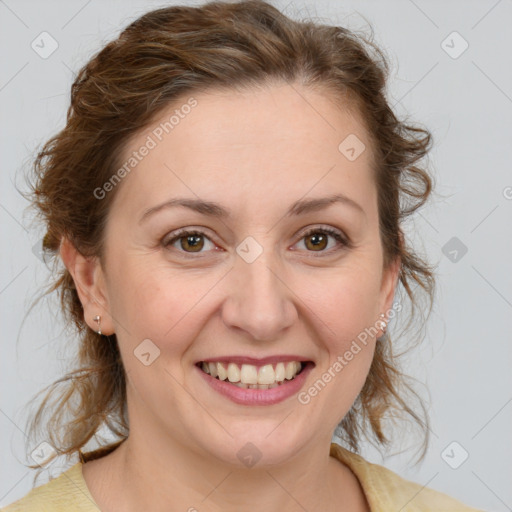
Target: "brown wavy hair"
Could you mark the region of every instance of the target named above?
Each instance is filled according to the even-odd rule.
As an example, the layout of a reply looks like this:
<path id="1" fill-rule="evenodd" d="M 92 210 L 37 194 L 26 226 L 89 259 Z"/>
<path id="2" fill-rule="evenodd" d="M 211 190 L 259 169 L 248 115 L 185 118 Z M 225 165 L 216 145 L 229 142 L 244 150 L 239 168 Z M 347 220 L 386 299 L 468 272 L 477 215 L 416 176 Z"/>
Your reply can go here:
<path id="1" fill-rule="evenodd" d="M 92 191 L 106 183 L 120 164 L 120 155 L 132 137 L 150 124 L 165 108 L 185 95 L 213 88 L 249 88 L 274 83 L 296 83 L 328 92 L 333 101 L 349 101 L 365 123 L 373 147 L 381 240 L 385 266 L 398 256 L 402 259 L 397 290 L 411 306 L 406 327 L 408 346 L 421 341 L 420 331 L 411 332 L 410 326 L 425 325 L 412 319 L 426 308 L 419 307 L 420 293 L 429 299 L 431 312 L 435 283 L 433 269 L 412 250 L 403 236 L 402 222 L 426 202 L 432 190 L 433 179 L 419 162 L 432 146 L 429 130 L 398 120 L 385 97 L 389 68 L 386 57 L 369 36 L 308 20 L 292 20 L 264 0 L 232 2 L 213 1 L 198 7 L 172 6 L 148 12 L 130 24 L 80 70 L 73 84 L 65 128 L 44 145 L 35 158 L 28 196 L 45 226 L 44 251 L 56 257 L 63 237 L 67 237 L 82 255 L 101 257 L 106 218 L 115 190 L 99 201 Z M 76 368 L 40 392 L 47 392 L 28 425 L 29 439 L 46 440 L 56 449 L 56 456 L 79 454 L 83 462 L 107 454 L 129 435 L 126 402 L 126 378 L 115 335 L 99 335 L 86 325 L 81 304 L 72 277 L 59 259 L 54 257 L 53 280 L 43 295 L 57 291 L 67 324 L 78 337 Z M 384 419 L 408 416 L 423 432 L 423 459 L 428 445 L 428 416 L 422 400 L 406 381 L 388 331 L 382 342 L 377 343 L 374 358 L 363 389 L 335 432 L 356 454 L 363 435 L 383 447 L 393 440 L 384 434 Z M 109 428 L 118 440 L 90 453 L 81 452 L 102 426 Z M 405 395 L 417 398 L 423 412 L 424 420 L 409 405 Z"/>

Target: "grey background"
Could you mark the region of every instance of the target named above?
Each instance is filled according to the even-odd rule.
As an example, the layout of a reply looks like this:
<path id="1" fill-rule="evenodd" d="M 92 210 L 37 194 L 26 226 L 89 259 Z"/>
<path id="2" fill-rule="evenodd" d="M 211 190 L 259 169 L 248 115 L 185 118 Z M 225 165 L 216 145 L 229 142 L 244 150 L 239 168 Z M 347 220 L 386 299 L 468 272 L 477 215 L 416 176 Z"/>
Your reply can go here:
<path id="1" fill-rule="evenodd" d="M 414 451 L 383 459 L 369 444 L 361 453 L 370 461 L 383 464 L 406 478 L 451 495 L 475 507 L 496 511 L 512 510 L 511 462 L 512 390 L 510 317 L 512 312 L 512 289 L 510 220 L 512 211 L 511 135 L 512 115 L 512 72 L 510 67 L 512 0 L 451 1 L 401 0 L 385 1 L 349 0 L 341 2 L 279 1 L 274 4 L 292 16 L 311 16 L 365 31 L 367 21 L 375 28 L 376 41 L 386 50 L 391 62 L 390 98 L 398 112 L 424 124 L 434 133 L 435 145 L 430 157 L 439 195 L 408 224 L 407 233 L 431 261 L 438 263 L 438 293 L 423 345 L 408 356 L 403 370 L 421 380 L 429 392 L 432 441 L 426 458 L 420 466 L 410 464 Z M 0 279 L 1 348 L 0 451 L 0 507 L 20 498 L 31 489 L 32 472 L 25 468 L 24 431 L 27 401 L 38 391 L 62 375 L 72 354 L 74 340 L 64 332 L 55 303 L 40 303 L 21 324 L 35 295 L 50 274 L 33 250 L 43 233 L 31 224 L 25 202 L 14 186 L 23 187 L 22 170 L 28 166 L 36 148 L 63 126 L 74 74 L 102 45 L 116 36 L 121 28 L 147 10 L 165 5 L 161 2 L 80 0 L 58 1 L 0 0 L 0 33 L 1 48 L 0 85 L 1 129 L 0 217 L 2 232 Z M 58 49 L 45 60 L 30 47 L 44 30 L 58 42 Z M 65 467 L 57 461 L 45 470 L 45 477 L 55 476 Z M 470 456 L 456 469 L 451 468 L 462 460 L 463 450 Z M 470 46 L 460 56 L 465 39 Z M 401 429 L 398 438 L 408 441 Z"/>

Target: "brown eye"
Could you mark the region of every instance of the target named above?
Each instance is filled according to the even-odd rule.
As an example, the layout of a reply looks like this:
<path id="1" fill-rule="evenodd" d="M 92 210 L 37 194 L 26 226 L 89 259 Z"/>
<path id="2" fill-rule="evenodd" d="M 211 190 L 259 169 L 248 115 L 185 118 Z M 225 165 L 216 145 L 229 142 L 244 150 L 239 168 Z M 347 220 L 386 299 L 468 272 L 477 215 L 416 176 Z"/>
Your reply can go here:
<path id="1" fill-rule="evenodd" d="M 181 241 L 180 244 L 182 249 L 188 252 L 200 252 L 204 246 L 204 240 L 202 235 L 194 234 L 188 234 L 190 235 L 180 237 L 179 240 Z"/>
<path id="2" fill-rule="evenodd" d="M 208 252 L 208 249 L 215 249 L 215 244 L 203 233 L 199 231 L 188 231 L 184 230 L 177 233 L 172 237 L 162 241 L 162 245 L 167 249 L 173 249 L 180 253 L 194 254 L 195 253 L 200 254 Z"/>
<path id="3" fill-rule="evenodd" d="M 315 233 L 305 236 L 305 244 L 308 249 L 315 251 L 320 251 L 326 248 L 328 241 L 328 235 L 321 232 L 315 232 Z"/>
<path id="4" fill-rule="evenodd" d="M 319 256 L 333 253 L 339 250 L 351 248 L 350 242 L 346 239 L 342 233 L 330 228 L 319 228 L 311 229 L 302 235 L 301 242 L 309 253 L 313 252 L 318 253 Z"/>

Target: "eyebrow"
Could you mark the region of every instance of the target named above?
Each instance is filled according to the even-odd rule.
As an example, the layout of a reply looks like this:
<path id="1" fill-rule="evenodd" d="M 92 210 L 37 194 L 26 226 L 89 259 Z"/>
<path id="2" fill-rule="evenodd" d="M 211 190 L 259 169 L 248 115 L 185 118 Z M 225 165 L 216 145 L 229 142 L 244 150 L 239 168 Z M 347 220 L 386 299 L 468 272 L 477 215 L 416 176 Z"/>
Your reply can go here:
<path id="1" fill-rule="evenodd" d="M 139 221 L 140 224 L 156 213 L 162 210 L 175 207 L 184 207 L 205 215 L 222 219 L 232 217 L 231 211 L 215 202 L 189 198 L 174 198 L 165 202 L 145 210 Z M 335 194 L 328 197 L 298 200 L 293 204 L 286 213 L 284 217 L 297 216 L 322 210 L 336 203 L 343 204 L 350 207 L 366 216 L 364 209 L 356 202 L 350 198 L 342 194 Z"/>

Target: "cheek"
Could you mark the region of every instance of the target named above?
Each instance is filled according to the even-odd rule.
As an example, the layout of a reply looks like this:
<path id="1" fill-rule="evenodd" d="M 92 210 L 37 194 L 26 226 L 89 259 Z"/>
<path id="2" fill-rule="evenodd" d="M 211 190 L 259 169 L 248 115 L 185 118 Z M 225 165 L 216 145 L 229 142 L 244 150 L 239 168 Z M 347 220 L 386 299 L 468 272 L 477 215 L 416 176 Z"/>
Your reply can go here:
<path id="1" fill-rule="evenodd" d="M 317 275 L 314 280 L 304 278 L 301 285 L 298 280 L 295 289 L 306 306 L 305 313 L 314 324 L 314 331 L 319 336 L 320 346 L 327 354 L 321 362 L 321 370 L 330 373 L 331 377 L 326 376 L 326 380 L 331 379 L 343 388 L 342 395 L 351 394 L 363 385 L 372 361 L 375 345 L 376 323 L 378 319 L 377 311 L 380 285 L 380 274 L 370 267 L 354 263 L 322 277 Z"/>
<path id="2" fill-rule="evenodd" d="M 316 277 L 312 288 L 313 280 L 304 279 L 303 284 L 298 290 L 298 294 L 304 301 L 307 318 L 313 323 L 312 332 L 319 346 L 321 358 L 318 362 L 316 377 L 311 383 L 298 397 L 300 403 L 307 407 L 318 408 L 317 416 L 325 418 L 333 429 L 347 413 L 359 394 L 366 380 L 374 356 L 375 339 L 368 330 L 375 324 L 374 313 L 378 298 L 378 287 L 375 275 L 369 267 L 363 268 L 348 267 L 324 277 Z"/>
<path id="3" fill-rule="evenodd" d="M 380 284 L 380 274 L 373 267 L 359 263 L 350 263 L 339 268 L 322 274 L 318 273 L 313 277 L 304 277 L 296 281 L 294 290 L 314 316 L 321 320 L 333 340 L 333 344 L 340 350 L 345 346 L 346 342 L 356 337 L 366 329 L 374 326 L 378 316 L 376 312 L 378 307 Z"/>
<path id="4" fill-rule="evenodd" d="M 160 332 L 163 323 L 171 324 L 173 316 L 177 314 L 176 309 L 180 302 L 180 298 L 175 289 L 171 291 L 165 280 L 162 280 L 162 273 L 161 269 L 141 264 L 136 261 L 120 258 L 118 266 L 112 271 L 109 286 L 109 299 L 112 316 L 120 329 L 120 333 L 127 334 L 133 338 L 150 338 Z"/>
<path id="5" fill-rule="evenodd" d="M 172 269 L 165 263 L 153 262 L 148 265 L 144 257 L 139 261 L 126 259 L 112 275 L 110 304 L 119 337 L 126 350 L 132 349 L 145 339 L 150 339 L 161 349 L 162 355 L 182 352 L 193 338 L 195 331 L 201 328 L 201 315 L 205 316 L 204 306 L 208 304 L 208 292 L 219 280 L 219 276 L 211 274 L 194 275 L 189 272 Z"/>

